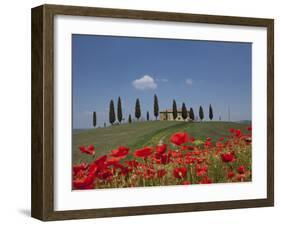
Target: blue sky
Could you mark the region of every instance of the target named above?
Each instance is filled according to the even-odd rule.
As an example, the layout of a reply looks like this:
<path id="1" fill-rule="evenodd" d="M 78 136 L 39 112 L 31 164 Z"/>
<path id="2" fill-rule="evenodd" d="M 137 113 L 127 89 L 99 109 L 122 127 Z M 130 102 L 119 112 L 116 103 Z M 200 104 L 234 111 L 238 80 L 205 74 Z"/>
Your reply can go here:
<path id="1" fill-rule="evenodd" d="M 109 103 L 112 98 L 117 105 L 118 96 L 122 98 L 123 114 L 126 120 L 129 114 L 134 115 L 135 99 L 139 98 L 141 103 L 142 117 L 149 111 L 153 116 L 153 95 L 157 93 L 160 110 L 172 107 L 172 100 L 175 99 L 179 109 L 184 101 L 188 108 L 193 107 L 196 116 L 201 104 L 207 119 L 209 103 L 213 106 L 214 120 L 218 120 L 220 115 L 223 121 L 228 119 L 228 105 L 230 109 L 232 121 L 251 119 L 251 43 L 242 43 L 186 40 L 142 38 L 120 37 L 85 35 L 72 35 L 72 42 L 73 120 L 73 128 L 90 128 L 92 121 L 92 111 L 96 111 L 98 126 L 103 126 L 104 122 L 109 126 L 108 117 Z"/>

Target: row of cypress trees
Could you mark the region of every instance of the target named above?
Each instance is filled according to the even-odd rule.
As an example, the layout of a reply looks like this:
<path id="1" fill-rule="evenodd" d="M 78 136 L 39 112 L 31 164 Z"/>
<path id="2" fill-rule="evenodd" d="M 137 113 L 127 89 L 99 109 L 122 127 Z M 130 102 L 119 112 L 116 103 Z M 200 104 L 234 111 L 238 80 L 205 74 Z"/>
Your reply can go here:
<path id="1" fill-rule="evenodd" d="M 185 103 L 184 104 L 183 102 L 181 111 L 182 115 L 181 115 L 184 120 L 186 120 L 188 116 L 188 113 Z M 178 111 L 176 102 L 177 101 L 173 100 L 173 109 L 172 107 L 173 113 L 173 117 L 174 121 L 176 119 L 178 115 Z M 189 112 L 189 116 L 191 120 L 194 120 L 195 115 L 194 117 L 194 115 L 193 108 L 190 108 Z"/>
<path id="2" fill-rule="evenodd" d="M 112 125 L 116 120 L 116 116 L 115 111 L 114 104 L 113 100 L 110 101 L 109 112 L 109 121 Z M 118 97 L 117 110 L 117 119 L 121 124 L 121 122 L 123 118 L 122 109 L 121 99 L 122 98 Z"/>
<path id="3" fill-rule="evenodd" d="M 109 110 L 109 123 L 113 125 L 116 121 L 116 117 L 114 105 L 114 101 L 112 100 L 110 101 Z M 123 120 L 123 116 L 121 98 L 119 97 L 118 96 L 117 109 L 117 120 L 120 124 Z M 136 99 L 135 108 L 135 117 L 138 121 L 139 120 L 141 116 L 141 109 L 140 102 L 139 98 Z M 154 95 L 154 115 L 157 121 L 159 114 L 159 108 L 158 99 L 157 95 Z M 188 112 L 185 103 L 184 104 L 183 102 L 181 111 L 182 113 L 182 117 L 185 121 L 186 120 L 188 116 Z M 176 119 L 178 115 L 177 105 L 175 100 L 173 100 L 173 118 Z M 204 114 L 202 106 L 200 106 L 199 111 L 199 115 L 201 122 L 204 118 Z M 189 112 L 189 116 L 191 120 L 195 119 L 193 108 L 190 108 Z M 209 119 L 212 120 L 213 118 L 213 110 L 211 104 L 209 107 Z M 93 112 L 93 126 L 95 127 L 97 123 L 97 119 L 96 112 Z M 146 120 L 149 121 L 150 119 L 149 113 L 147 110 L 146 116 Z M 132 122 L 132 118 L 131 114 L 129 114 L 128 121 L 130 123 Z"/>
<path id="4" fill-rule="evenodd" d="M 110 101 L 109 112 L 109 120 L 110 124 L 114 124 L 116 121 L 116 117 L 114 105 L 114 101 L 112 100 Z M 121 99 L 122 98 L 118 97 L 117 110 L 117 119 L 120 124 L 124 119 L 123 119 L 122 106 Z M 135 108 L 135 118 L 139 120 L 141 116 L 141 107 L 139 98 L 136 99 Z M 156 119 L 158 118 L 159 114 L 159 107 L 157 95 L 154 95 L 154 115 Z M 146 118 L 149 122 L 150 118 L 149 113 L 147 110 Z M 130 113 L 128 120 L 129 123 L 133 122 L 132 121 L 132 117 Z M 96 116 L 97 115 L 93 114 L 93 121 L 96 121 Z"/>
<path id="5" fill-rule="evenodd" d="M 202 106 L 200 106 L 199 109 L 199 115 L 201 122 L 204 118 L 204 112 Z M 211 104 L 209 106 L 209 119 L 212 120 L 213 118 L 213 110 Z"/>
<path id="6" fill-rule="evenodd" d="M 188 116 L 187 108 L 186 107 L 185 103 L 182 104 L 182 110 L 181 108 L 182 115 L 181 115 L 184 120 L 186 120 Z M 176 119 L 178 115 L 177 105 L 175 100 L 173 100 L 173 118 Z M 202 106 L 200 106 L 199 109 L 199 117 L 201 121 L 204 119 L 204 112 Z M 189 114 L 189 118 L 192 120 L 196 119 L 195 118 L 194 112 L 192 107 L 191 109 L 190 107 Z M 213 110 L 211 105 L 209 105 L 209 119 L 212 120 L 213 118 Z"/>

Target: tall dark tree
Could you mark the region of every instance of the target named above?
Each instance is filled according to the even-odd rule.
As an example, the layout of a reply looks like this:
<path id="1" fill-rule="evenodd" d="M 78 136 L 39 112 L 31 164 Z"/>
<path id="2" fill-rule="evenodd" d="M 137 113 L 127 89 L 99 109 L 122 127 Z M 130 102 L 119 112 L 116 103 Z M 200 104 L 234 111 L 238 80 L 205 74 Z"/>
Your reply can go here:
<path id="1" fill-rule="evenodd" d="M 185 121 L 187 118 L 188 114 L 187 109 L 185 103 L 183 103 L 182 106 L 182 117 Z"/>
<path id="2" fill-rule="evenodd" d="M 202 106 L 200 106 L 199 111 L 199 115 L 201 122 L 204 118 L 204 114 Z"/>
<path id="3" fill-rule="evenodd" d="M 117 118 L 119 122 L 120 123 L 121 123 L 123 118 L 122 111 L 122 106 L 121 99 L 122 98 L 118 97 L 117 112 Z"/>
<path id="4" fill-rule="evenodd" d="M 156 121 L 159 115 L 159 109 L 158 98 L 156 94 L 154 96 L 154 115 L 156 119 Z"/>
<path id="5" fill-rule="evenodd" d="M 139 121 L 139 119 L 141 116 L 141 111 L 140 102 L 138 98 L 136 99 L 135 110 L 135 116 Z"/>
<path id="6" fill-rule="evenodd" d="M 190 119 L 194 121 L 195 117 L 194 113 L 193 108 L 190 108 L 190 110 L 189 115 Z"/>
<path id="7" fill-rule="evenodd" d="M 132 123 L 131 113 L 130 115 L 129 113 L 128 122 L 128 123 Z"/>
<path id="8" fill-rule="evenodd" d="M 211 105 L 210 103 L 209 110 L 209 119 L 212 120 L 213 118 L 213 110 Z"/>
<path id="9" fill-rule="evenodd" d="M 115 111 L 114 107 L 114 103 L 112 99 L 110 102 L 109 111 L 109 121 L 111 124 L 112 126 L 116 120 Z"/>
<path id="10" fill-rule="evenodd" d="M 149 120 L 149 111 L 147 111 L 146 118 L 148 122 Z"/>
<path id="11" fill-rule="evenodd" d="M 173 119 L 175 120 L 177 117 L 177 105 L 175 100 L 173 100 Z"/>
<path id="12" fill-rule="evenodd" d="M 96 127 L 97 121 L 96 112 L 93 112 L 93 127 Z"/>

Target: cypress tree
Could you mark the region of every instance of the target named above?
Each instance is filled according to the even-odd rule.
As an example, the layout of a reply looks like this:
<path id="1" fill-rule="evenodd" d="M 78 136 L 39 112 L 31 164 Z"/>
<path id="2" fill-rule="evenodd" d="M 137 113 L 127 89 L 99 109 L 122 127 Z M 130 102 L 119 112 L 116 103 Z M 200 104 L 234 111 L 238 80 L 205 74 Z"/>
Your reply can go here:
<path id="1" fill-rule="evenodd" d="M 212 120 L 213 118 L 213 110 L 211 105 L 210 103 L 209 110 L 209 119 Z"/>
<path id="2" fill-rule="evenodd" d="M 128 121 L 128 123 L 132 123 L 131 114 L 129 114 Z"/>
<path id="3" fill-rule="evenodd" d="M 190 119 L 194 121 L 195 118 L 193 108 L 190 108 L 190 110 L 189 115 Z"/>
<path id="4" fill-rule="evenodd" d="M 109 114 L 109 121 L 111 124 L 112 126 L 116 120 L 115 112 L 114 108 L 114 104 L 113 100 L 110 101 Z"/>
<path id="5" fill-rule="evenodd" d="M 199 111 L 199 115 L 201 122 L 204 118 L 204 114 L 202 106 L 200 106 Z"/>
<path id="6" fill-rule="evenodd" d="M 96 112 L 93 112 L 93 127 L 96 127 L 97 120 L 96 116 Z"/>
<path id="7" fill-rule="evenodd" d="M 122 121 L 123 117 L 122 112 L 122 108 L 121 99 L 122 98 L 118 97 L 117 112 L 117 118 L 120 124 Z"/>
<path id="8" fill-rule="evenodd" d="M 139 119 L 141 116 L 141 111 L 140 102 L 138 98 L 136 99 L 135 110 L 135 116 L 139 121 Z"/>
<path id="9" fill-rule="evenodd" d="M 156 121 L 159 115 L 159 109 L 158 98 L 156 94 L 154 96 L 154 115 L 156 119 Z"/>
<path id="10" fill-rule="evenodd" d="M 146 118 L 148 122 L 149 120 L 149 112 L 147 110 Z"/>
<path id="11" fill-rule="evenodd" d="M 182 117 L 185 121 L 187 118 L 188 114 L 187 113 L 187 109 L 185 103 L 183 103 L 182 106 Z"/>
<path id="12" fill-rule="evenodd" d="M 176 102 L 177 101 L 173 100 L 173 119 L 175 120 L 177 117 L 177 107 Z"/>

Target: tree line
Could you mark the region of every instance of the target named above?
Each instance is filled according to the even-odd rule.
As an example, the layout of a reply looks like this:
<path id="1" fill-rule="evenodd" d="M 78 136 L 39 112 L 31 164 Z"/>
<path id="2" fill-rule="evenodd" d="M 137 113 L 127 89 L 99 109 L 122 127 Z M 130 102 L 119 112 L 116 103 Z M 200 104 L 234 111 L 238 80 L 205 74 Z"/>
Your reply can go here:
<path id="1" fill-rule="evenodd" d="M 122 98 L 118 97 L 117 106 L 117 120 L 116 117 L 115 108 L 113 100 L 110 100 L 109 109 L 109 123 L 112 125 L 117 122 L 120 124 L 121 122 L 125 120 L 123 117 L 122 104 L 121 99 Z M 182 104 L 181 112 L 181 116 L 185 121 L 188 117 L 193 121 L 195 120 L 195 116 L 192 106 L 189 110 L 189 116 L 185 103 Z M 158 98 L 156 94 L 154 96 L 153 111 L 155 119 L 157 120 L 159 116 L 159 109 Z M 138 121 L 140 119 L 142 114 L 141 110 L 141 106 L 139 98 L 137 98 L 135 104 L 135 117 Z M 178 113 L 177 104 L 175 100 L 173 100 L 172 109 L 172 113 L 174 121 L 178 116 Z M 202 106 L 200 106 L 199 109 L 199 117 L 201 121 L 204 119 L 204 112 Z M 93 127 L 96 127 L 97 123 L 97 116 L 95 110 L 93 113 Z M 212 120 L 213 118 L 213 110 L 211 105 L 209 105 L 209 119 Z M 149 121 L 150 119 L 149 111 L 147 111 L 146 114 L 146 120 Z M 128 123 L 132 123 L 132 118 L 131 114 L 129 114 L 128 119 Z M 105 122 L 103 126 L 106 126 Z"/>
<path id="2" fill-rule="evenodd" d="M 188 112 L 185 103 L 183 103 L 182 106 L 181 111 L 181 115 L 184 120 L 186 120 L 188 116 Z M 172 112 L 174 121 L 178 116 L 178 110 L 177 105 L 175 100 L 173 100 L 173 105 Z M 204 113 L 203 108 L 201 105 L 199 108 L 199 117 L 201 121 L 204 119 Z M 192 106 L 189 111 L 189 118 L 193 121 L 195 120 L 195 116 Z M 213 118 L 213 110 L 211 104 L 209 106 L 209 119 L 212 120 Z"/>
<path id="3" fill-rule="evenodd" d="M 113 100 L 110 101 L 109 110 L 109 121 L 112 126 L 116 121 L 120 123 L 125 120 L 123 117 L 123 115 L 121 99 L 122 98 L 118 97 L 117 108 L 117 121 L 116 118 L 115 109 Z M 141 118 L 142 114 L 141 110 L 141 106 L 139 98 L 137 98 L 135 104 L 135 117 L 138 121 Z M 158 99 L 156 95 L 154 95 L 154 116 L 156 119 L 157 121 L 159 114 L 159 108 Z M 146 120 L 149 121 L 150 119 L 149 111 L 147 111 L 146 114 Z M 128 122 L 131 123 L 132 123 L 132 117 L 130 113 L 128 117 Z M 93 116 L 93 121 L 96 121 L 96 115 L 94 111 Z M 94 124 L 94 128 L 96 124 L 97 123 Z"/>

